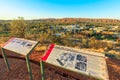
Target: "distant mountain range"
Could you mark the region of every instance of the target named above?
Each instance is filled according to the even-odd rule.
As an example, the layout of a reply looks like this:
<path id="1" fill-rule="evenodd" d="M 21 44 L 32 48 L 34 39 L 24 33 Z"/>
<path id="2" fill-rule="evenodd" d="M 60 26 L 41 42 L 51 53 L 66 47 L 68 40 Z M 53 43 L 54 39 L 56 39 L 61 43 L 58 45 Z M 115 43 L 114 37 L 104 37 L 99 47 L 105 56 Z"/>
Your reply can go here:
<path id="1" fill-rule="evenodd" d="M 114 19 L 100 18 L 95 18 L 97 19 L 89 18 L 57 18 L 59 19 L 55 18 L 47 18 L 45 19 L 40 19 L 26 20 L 27 21 L 48 21 L 52 22 L 56 21 L 59 22 L 92 22 L 105 23 L 103 22 L 108 23 L 120 23 L 120 20 L 118 19 Z M 12 21 L 10 20 L 0 20 L 0 22 L 8 21 Z"/>

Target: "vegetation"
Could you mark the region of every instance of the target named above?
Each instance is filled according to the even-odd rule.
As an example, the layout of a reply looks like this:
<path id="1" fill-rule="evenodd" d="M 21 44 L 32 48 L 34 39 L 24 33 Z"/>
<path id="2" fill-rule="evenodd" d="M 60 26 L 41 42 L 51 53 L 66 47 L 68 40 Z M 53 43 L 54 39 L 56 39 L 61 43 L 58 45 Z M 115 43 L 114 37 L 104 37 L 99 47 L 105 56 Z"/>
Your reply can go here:
<path id="1" fill-rule="evenodd" d="M 78 48 L 94 49 L 97 50 L 102 49 L 105 53 L 107 52 L 108 54 L 110 50 L 115 50 L 116 52 L 120 52 L 120 38 L 118 34 L 118 37 L 115 33 L 119 34 L 120 32 L 120 27 L 119 20 L 105 19 L 91 19 L 77 18 L 73 18 L 55 19 L 49 19 L 31 20 L 25 20 L 21 17 L 18 18 L 18 19 L 6 21 L 0 21 L 0 39 L 1 43 L 6 41 L 10 38 L 8 37 L 19 37 L 33 40 L 37 40 L 40 41 L 40 46 L 43 45 L 49 45 L 50 43 L 54 43 L 60 45 L 68 46 Z M 119 55 L 118 53 L 117 55 Z M 115 27 L 117 28 L 114 28 Z"/>
<path id="2" fill-rule="evenodd" d="M 25 31 L 26 25 L 24 19 L 22 17 L 18 17 L 18 19 L 17 20 L 13 20 L 10 24 L 11 35 L 14 36 L 20 37 L 23 38 L 25 37 Z"/>

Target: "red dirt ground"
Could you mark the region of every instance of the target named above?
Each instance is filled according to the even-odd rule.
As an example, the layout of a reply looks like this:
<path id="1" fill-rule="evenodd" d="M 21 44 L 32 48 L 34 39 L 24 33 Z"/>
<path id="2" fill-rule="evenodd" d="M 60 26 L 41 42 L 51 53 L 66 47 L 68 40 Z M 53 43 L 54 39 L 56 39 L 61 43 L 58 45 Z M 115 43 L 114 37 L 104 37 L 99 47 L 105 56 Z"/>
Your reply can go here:
<path id="1" fill-rule="evenodd" d="M 8 60 L 10 64 L 11 71 L 9 72 L 8 72 L 3 59 L 1 53 L 0 51 L 0 80 L 29 80 L 29 75 L 27 71 L 26 60 L 25 62 L 24 56 L 19 55 L 11 52 L 10 51 L 6 51 L 6 55 L 7 53 Z M 45 75 L 46 79 L 44 80 L 97 80 L 95 79 L 94 78 L 79 74 L 69 71 L 61 69 L 62 68 L 57 68 L 54 66 L 48 65 L 50 64 L 45 64 Z M 33 80 L 41 80 L 40 68 L 39 63 L 40 59 L 43 54 L 43 52 L 36 52 L 34 51 L 30 56 L 31 64 L 30 62 L 31 66 L 33 75 Z M 120 60 L 112 59 L 106 59 L 107 63 L 109 76 L 110 80 L 120 80 Z"/>

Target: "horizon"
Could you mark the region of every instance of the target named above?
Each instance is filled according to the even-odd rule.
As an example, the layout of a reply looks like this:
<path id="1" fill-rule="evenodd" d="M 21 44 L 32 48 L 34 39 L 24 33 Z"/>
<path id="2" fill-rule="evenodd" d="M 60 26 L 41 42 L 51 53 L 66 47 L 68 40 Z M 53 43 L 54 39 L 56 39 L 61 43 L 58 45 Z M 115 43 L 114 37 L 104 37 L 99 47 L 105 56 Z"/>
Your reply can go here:
<path id="1" fill-rule="evenodd" d="M 81 17 L 77 18 L 73 17 L 69 17 L 57 18 L 43 18 L 33 19 L 35 18 L 31 19 L 25 19 L 23 16 L 22 18 L 25 20 L 36 20 L 49 19 L 67 19 L 65 18 L 69 19 L 73 18 L 71 19 L 102 19 L 115 20 L 120 20 L 120 19 L 110 18 L 85 18 Z M 10 19 L 0 19 L 1 20 L 7 20 L 5 21 L 10 20 L 15 20 L 19 18 L 17 16 L 16 18 Z M 20 17 L 22 16 L 18 16 Z"/>
<path id="2" fill-rule="evenodd" d="M 120 4 L 119 6 L 120 1 L 119 0 L 113 1 L 115 0 L 74 0 L 56 0 L 0 0 L 0 20 L 13 20 L 18 18 L 19 16 L 22 17 L 26 20 L 42 19 L 55 18 L 53 19 L 70 18 L 83 18 L 100 19 L 116 19 L 120 20 L 120 10 L 119 12 Z"/>

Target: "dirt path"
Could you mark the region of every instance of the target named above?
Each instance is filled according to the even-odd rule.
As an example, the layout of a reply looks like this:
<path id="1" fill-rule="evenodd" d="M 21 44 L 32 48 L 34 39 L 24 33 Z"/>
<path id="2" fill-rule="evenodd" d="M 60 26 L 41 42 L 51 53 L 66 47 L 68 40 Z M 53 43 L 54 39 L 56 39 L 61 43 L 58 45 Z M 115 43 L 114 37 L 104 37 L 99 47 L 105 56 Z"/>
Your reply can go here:
<path id="1" fill-rule="evenodd" d="M 6 51 L 8 59 L 10 64 L 11 70 L 10 72 L 7 72 L 5 64 L 3 59 L 1 55 L 1 52 L 0 55 L 0 80 L 29 80 L 29 75 L 27 71 L 27 68 L 25 60 L 23 56 L 13 53 L 9 51 Z M 58 68 L 55 67 L 48 64 L 45 64 L 45 70 L 46 80 L 95 80 L 95 79 L 90 77 L 78 74 L 65 70 Z M 105 60 L 107 61 L 109 76 L 110 76 L 110 80 L 120 80 L 120 61 L 115 59 L 109 59 Z M 31 61 L 31 65 L 33 74 L 33 79 L 36 80 L 41 80 L 41 76 L 40 72 L 39 63 L 40 59 L 43 54 L 43 52 L 35 52 L 33 53 L 32 53 L 30 57 Z"/>

